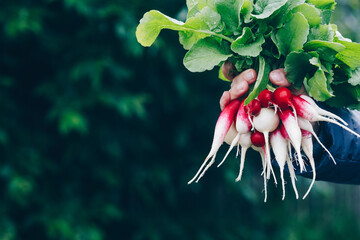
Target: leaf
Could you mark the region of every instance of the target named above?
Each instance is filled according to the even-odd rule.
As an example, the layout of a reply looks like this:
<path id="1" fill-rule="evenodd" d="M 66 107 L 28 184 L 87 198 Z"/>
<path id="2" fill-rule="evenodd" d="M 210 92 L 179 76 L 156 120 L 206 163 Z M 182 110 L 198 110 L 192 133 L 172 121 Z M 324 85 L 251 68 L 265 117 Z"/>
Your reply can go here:
<path id="1" fill-rule="evenodd" d="M 284 6 L 283 6 L 277 11 L 276 16 L 272 16 L 271 19 L 271 21 L 269 21 L 269 25 L 270 24 L 276 28 L 278 28 L 282 26 L 286 20 L 287 19 L 289 18 L 289 14 L 292 10 L 294 8 L 297 6 L 305 3 L 305 0 L 288 0 Z M 291 15 L 290 16 L 291 18 Z"/>
<path id="2" fill-rule="evenodd" d="M 265 19 L 269 17 L 276 11 L 282 7 L 284 5 L 285 5 L 288 0 L 257 0 L 254 6 L 254 10 L 255 14 L 252 14 L 253 17 L 257 19 Z"/>
<path id="3" fill-rule="evenodd" d="M 200 8 L 199 10 L 197 3 L 196 5 L 192 7 L 192 8 L 188 10 L 187 16 L 186 18 L 188 19 L 195 16 L 196 14 L 200 12 Z"/>
<path id="4" fill-rule="evenodd" d="M 243 29 L 243 31 L 242 35 L 235 40 L 231 45 L 231 50 L 238 54 L 242 56 L 246 56 L 257 57 L 260 53 L 262 50 L 262 45 L 265 41 L 264 37 L 262 35 L 258 36 L 255 40 L 255 37 L 251 30 L 251 29 L 247 27 Z"/>
<path id="5" fill-rule="evenodd" d="M 188 11 L 192 10 L 191 9 L 197 5 L 198 5 L 198 1 L 196 0 L 186 0 L 186 3 Z"/>
<path id="6" fill-rule="evenodd" d="M 152 10 L 146 13 L 145 13 L 138 26 L 136 30 L 136 36 L 138 41 L 142 46 L 147 47 L 151 46 L 158 36 L 162 29 L 168 29 L 175 30 L 179 31 L 184 29 L 184 23 L 175 19 L 169 17 L 156 10 Z"/>
<path id="7" fill-rule="evenodd" d="M 216 0 L 215 2 L 215 6 L 217 11 L 221 16 L 221 18 L 225 25 L 227 30 L 233 34 L 231 35 L 237 35 L 240 24 L 240 13 L 244 0 Z"/>
<path id="8" fill-rule="evenodd" d="M 313 57 L 310 54 L 302 52 L 292 52 L 286 57 L 285 64 L 285 68 L 286 76 L 290 83 L 294 84 L 293 85 L 296 89 L 300 89 L 302 87 L 304 80 L 307 75 L 312 76 L 315 72 L 318 69 L 312 65 L 309 60 Z"/>
<path id="9" fill-rule="evenodd" d="M 307 51 L 315 51 L 319 48 L 325 47 L 333 50 L 337 52 L 340 52 L 344 50 L 345 48 L 345 46 L 344 45 L 340 43 L 324 41 L 320 40 L 314 40 L 307 42 L 304 46 L 304 50 Z"/>
<path id="10" fill-rule="evenodd" d="M 329 25 L 320 25 L 320 26 L 312 28 L 311 29 L 308 37 L 308 41 L 317 40 L 325 41 L 329 42 L 333 42 L 335 34 L 335 32 L 331 26 Z"/>
<path id="11" fill-rule="evenodd" d="M 266 63 L 265 59 L 261 56 L 259 56 L 259 68 L 257 78 L 253 89 L 246 99 L 245 100 L 244 104 L 246 105 L 248 104 L 259 95 L 261 91 L 263 91 L 266 87 L 269 81 L 269 77 L 270 69 L 269 65 Z"/>
<path id="12" fill-rule="evenodd" d="M 286 23 L 283 28 L 279 29 L 276 35 L 277 42 L 280 53 L 285 56 L 289 53 L 293 51 L 297 51 L 302 50 L 303 46 L 307 39 L 309 32 L 309 25 L 305 17 L 300 13 L 295 13 L 289 22 Z"/>
<path id="13" fill-rule="evenodd" d="M 194 72 L 202 72 L 206 70 L 210 70 L 212 69 L 221 62 L 227 60 L 232 54 L 228 51 L 223 46 L 219 44 L 219 42 L 212 38 L 206 38 L 198 41 L 187 53 L 184 58 L 183 62 L 185 66 L 189 71 Z"/>
<path id="14" fill-rule="evenodd" d="M 199 40 L 210 36 L 209 32 L 213 30 L 219 26 L 221 20 L 221 16 L 209 7 L 205 7 L 193 17 L 189 18 L 182 27 L 190 29 L 190 30 L 182 31 L 179 32 L 179 40 L 183 47 L 188 50 Z M 196 29 L 198 31 L 191 30 L 192 29 Z M 205 32 L 201 32 L 201 30 L 205 30 Z"/>
<path id="15" fill-rule="evenodd" d="M 338 59 L 353 69 L 360 67 L 360 44 L 358 43 L 347 42 L 347 41 L 336 40 L 336 42 L 337 42 L 345 46 L 345 50 L 342 51 L 336 55 L 337 60 Z"/>
<path id="16" fill-rule="evenodd" d="M 352 85 L 353 86 L 355 86 L 360 85 L 360 68 L 356 68 L 358 69 L 352 70 L 349 74 L 349 78 L 348 83 Z"/>
<path id="17" fill-rule="evenodd" d="M 186 0 L 186 4 L 189 12 L 195 5 L 197 5 L 199 10 L 203 9 L 203 8 L 208 6 L 209 7 L 213 9 L 215 9 L 214 0 Z"/>
<path id="18" fill-rule="evenodd" d="M 327 79 L 323 70 L 319 69 L 315 73 L 313 77 L 304 81 L 304 85 L 306 90 L 311 97 L 318 101 L 324 101 L 334 96 L 331 90 L 328 89 L 328 79 Z"/>
<path id="19" fill-rule="evenodd" d="M 248 23 L 251 22 L 252 19 L 251 14 L 254 8 L 254 6 L 252 2 L 253 1 L 248 0 L 244 0 L 244 1 L 243 5 L 241 9 L 240 16 L 244 17 L 243 18 L 244 23 Z"/>
<path id="20" fill-rule="evenodd" d="M 305 44 L 304 49 L 306 51 L 315 51 L 319 54 L 320 58 L 329 62 L 331 62 L 335 61 L 335 57 L 337 53 L 342 51 L 345 49 L 344 45 L 340 44 L 341 43 L 330 42 L 318 40 L 312 40 Z"/>
<path id="21" fill-rule="evenodd" d="M 293 9 L 293 12 L 298 12 L 303 14 L 307 20 L 310 26 L 316 26 L 320 24 L 322 19 L 321 18 L 321 12 L 315 6 L 305 3 L 303 4 L 298 6 Z"/>
<path id="22" fill-rule="evenodd" d="M 315 6 L 316 8 L 324 10 L 334 10 L 335 8 L 336 3 L 335 0 L 307 0 L 307 2 Z"/>

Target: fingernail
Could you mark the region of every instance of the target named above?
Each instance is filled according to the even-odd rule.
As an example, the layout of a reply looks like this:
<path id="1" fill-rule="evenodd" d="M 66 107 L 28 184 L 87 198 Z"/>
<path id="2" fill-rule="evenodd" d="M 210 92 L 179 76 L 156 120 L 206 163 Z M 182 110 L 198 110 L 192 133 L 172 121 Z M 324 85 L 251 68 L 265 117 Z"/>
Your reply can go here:
<path id="1" fill-rule="evenodd" d="M 249 70 L 245 73 L 244 78 L 247 82 L 248 81 L 253 80 L 255 77 L 254 71 L 253 70 Z"/>
<path id="2" fill-rule="evenodd" d="M 245 89 L 247 83 L 243 81 L 242 81 L 236 85 L 238 86 L 236 87 L 238 91 L 241 91 Z"/>

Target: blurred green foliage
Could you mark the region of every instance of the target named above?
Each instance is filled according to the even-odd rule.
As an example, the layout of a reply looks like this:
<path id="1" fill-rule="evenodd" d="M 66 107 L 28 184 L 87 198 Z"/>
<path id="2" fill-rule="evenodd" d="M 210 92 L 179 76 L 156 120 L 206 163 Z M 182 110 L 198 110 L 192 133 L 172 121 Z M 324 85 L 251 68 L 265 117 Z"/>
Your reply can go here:
<path id="1" fill-rule="evenodd" d="M 177 34 L 164 31 L 153 48 L 144 49 L 136 41 L 134 31 L 143 13 L 151 9 L 158 9 L 167 14 L 182 19 L 185 15 L 185 1 L 62 0 L 2 0 L 0 4 L 0 149 L 1 153 L 0 170 L 0 240 L 28 239 L 91 240 L 114 239 L 198 239 L 202 240 L 221 239 L 359 239 L 359 188 L 318 182 L 306 200 L 296 200 L 288 183 L 286 201 L 281 201 L 281 189 L 270 186 L 268 203 L 263 203 L 263 186 L 258 157 L 254 152 L 248 157 L 242 183 L 234 183 L 238 167 L 237 160 L 232 157 L 219 169 L 211 168 L 199 184 L 188 186 L 187 182 L 199 167 L 210 146 L 214 124 L 219 113 L 218 100 L 222 92 L 229 88 L 229 84 L 218 80 L 216 70 L 208 73 L 194 74 L 187 72 L 181 63 L 184 52 L 177 42 Z M 339 0 L 334 20 L 346 37 L 359 41 L 359 1 Z M 306 190 L 310 180 L 299 178 L 298 187 L 303 194 Z"/>

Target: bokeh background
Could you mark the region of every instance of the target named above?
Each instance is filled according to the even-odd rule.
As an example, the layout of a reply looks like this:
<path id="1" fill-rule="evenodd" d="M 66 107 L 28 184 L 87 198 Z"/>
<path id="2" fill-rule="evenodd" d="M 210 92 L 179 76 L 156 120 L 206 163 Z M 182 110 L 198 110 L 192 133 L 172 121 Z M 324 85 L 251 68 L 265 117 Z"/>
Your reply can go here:
<path id="1" fill-rule="evenodd" d="M 187 185 L 188 181 L 198 169 L 210 147 L 215 122 L 220 111 L 218 101 L 223 91 L 229 88 L 229 83 L 217 80 L 217 70 L 204 73 L 189 73 L 181 63 L 185 52 L 180 45 L 176 32 L 163 31 L 153 47 L 145 49 L 138 44 L 135 37 L 135 30 L 139 20 L 146 11 L 155 9 L 182 20 L 186 14 L 185 1 L 175 0 L 131 0 L 1 0 L 0 7 L 0 240 L 43 240 L 110 240 L 127 239 L 131 240 L 194 239 L 204 240 L 221 239 L 227 240 L 242 239 L 360 239 L 360 187 L 317 182 L 306 200 L 296 200 L 290 184 L 286 187 L 288 196 L 281 202 L 281 189 L 270 182 L 268 203 L 263 204 L 263 181 L 260 175 L 260 162 L 255 153 L 249 153 L 243 179 L 239 184 L 234 182 L 238 169 L 238 162 L 233 154 L 221 168 L 212 167 L 199 184 Z M 345 37 L 360 42 L 360 4 L 358 0 L 339 0 L 333 19 Z M 299 192 L 304 194 L 311 181 L 298 177 Z M 219 156 L 225 153 L 225 146 Z"/>

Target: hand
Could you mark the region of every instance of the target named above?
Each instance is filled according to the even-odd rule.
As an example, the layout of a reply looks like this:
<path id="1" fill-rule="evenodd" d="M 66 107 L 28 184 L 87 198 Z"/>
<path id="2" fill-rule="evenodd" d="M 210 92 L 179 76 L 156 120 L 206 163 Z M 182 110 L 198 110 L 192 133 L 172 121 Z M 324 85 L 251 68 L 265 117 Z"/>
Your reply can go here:
<path id="1" fill-rule="evenodd" d="M 246 93 L 249 89 L 249 85 L 254 83 L 256 81 L 257 75 L 256 71 L 253 69 L 249 69 L 243 72 L 236 76 L 234 76 L 233 70 L 235 69 L 233 65 L 229 62 L 225 62 L 222 66 L 222 71 L 225 77 L 232 82 L 230 90 L 224 92 L 220 100 L 220 104 L 221 110 L 232 100 L 240 97 Z M 276 85 L 280 87 L 288 87 L 293 93 L 297 95 L 306 93 L 303 87 L 299 90 L 294 89 L 287 79 L 284 69 L 277 69 L 270 72 L 269 77 L 271 82 Z"/>

